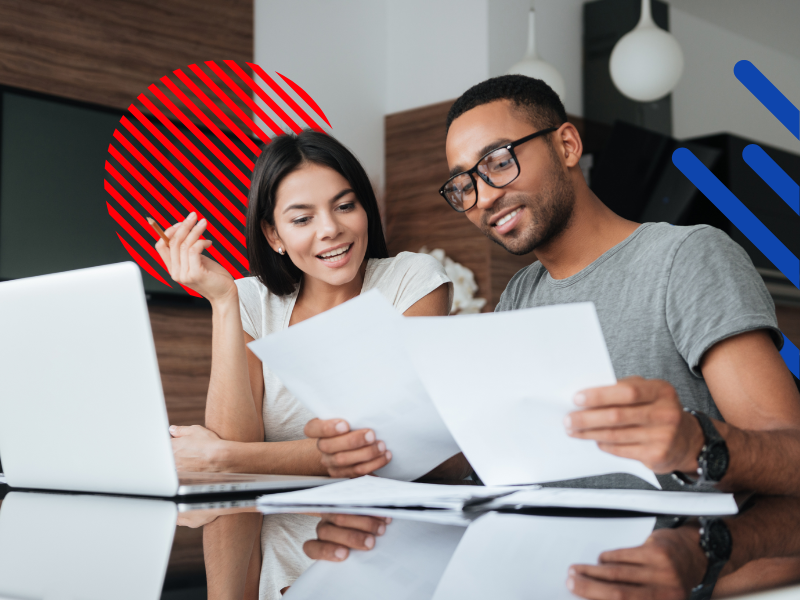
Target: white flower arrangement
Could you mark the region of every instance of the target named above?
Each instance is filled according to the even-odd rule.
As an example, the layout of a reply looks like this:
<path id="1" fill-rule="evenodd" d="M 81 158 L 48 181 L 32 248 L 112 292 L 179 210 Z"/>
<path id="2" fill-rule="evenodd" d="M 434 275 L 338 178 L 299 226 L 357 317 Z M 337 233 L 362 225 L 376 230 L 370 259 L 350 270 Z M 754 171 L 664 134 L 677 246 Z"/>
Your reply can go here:
<path id="1" fill-rule="evenodd" d="M 424 246 L 418 252 L 428 254 L 434 257 L 444 266 L 446 273 L 453 283 L 454 291 L 453 304 L 451 308 L 451 314 L 470 314 L 479 313 L 487 302 L 486 298 L 475 298 L 474 295 L 478 289 L 473 272 L 469 269 L 447 257 L 443 249 L 435 249 L 430 251 Z"/>

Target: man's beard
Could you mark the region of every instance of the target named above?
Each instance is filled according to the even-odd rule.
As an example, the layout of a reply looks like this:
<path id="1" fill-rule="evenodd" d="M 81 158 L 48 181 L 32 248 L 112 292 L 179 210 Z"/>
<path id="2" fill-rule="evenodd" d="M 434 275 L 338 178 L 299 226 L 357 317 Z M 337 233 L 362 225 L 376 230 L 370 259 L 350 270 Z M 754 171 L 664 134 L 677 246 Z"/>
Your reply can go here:
<path id="1" fill-rule="evenodd" d="M 550 177 L 545 187 L 535 197 L 522 193 L 506 196 L 501 203 L 495 206 L 491 214 L 485 213 L 481 228 L 486 236 L 512 254 L 517 255 L 527 254 L 559 236 L 567 227 L 572 216 L 575 200 L 575 193 L 567 176 L 554 162 Z M 524 231 L 514 230 L 500 239 L 494 234 L 492 226 L 488 225 L 488 220 L 495 214 L 505 209 L 523 204 L 526 210 L 531 212 L 530 223 Z"/>

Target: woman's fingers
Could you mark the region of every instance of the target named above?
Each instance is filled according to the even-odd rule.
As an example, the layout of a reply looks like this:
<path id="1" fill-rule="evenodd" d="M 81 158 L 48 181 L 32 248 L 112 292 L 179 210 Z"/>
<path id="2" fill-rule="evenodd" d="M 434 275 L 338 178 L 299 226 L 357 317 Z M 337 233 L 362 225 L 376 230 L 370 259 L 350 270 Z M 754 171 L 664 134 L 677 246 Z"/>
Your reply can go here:
<path id="1" fill-rule="evenodd" d="M 339 562 L 347 558 L 349 554 L 349 550 L 344 546 L 330 542 L 325 542 L 317 540 L 309 540 L 304 543 L 303 550 L 306 555 L 313 560 L 325 560 L 335 562 Z"/>
<path id="2" fill-rule="evenodd" d="M 341 468 L 339 467 L 328 467 L 329 476 L 336 478 L 349 478 L 358 477 L 369 474 L 381 468 L 390 462 L 392 456 L 391 452 L 387 450 L 383 455 L 371 461 L 351 466 Z"/>
<path id="3" fill-rule="evenodd" d="M 371 461 L 384 455 L 386 451 L 386 447 L 384 442 L 380 441 L 367 446 L 363 447 L 356 450 L 339 452 L 332 454 L 323 454 L 322 461 L 323 465 L 327 468 L 339 468 L 352 466 Z"/>
<path id="4" fill-rule="evenodd" d="M 181 272 L 182 268 L 181 259 L 181 245 L 191 230 L 195 223 L 196 217 L 196 213 L 192 212 L 187 217 L 182 223 L 176 224 L 176 228 L 170 240 L 169 250 L 170 250 L 171 265 L 170 275 L 176 281 L 181 282 Z"/>
<path id="5" fill-rule="evenodd" d="M 322 420 L 315 417 L 307 423 L 304 429 L 305 435 L 309 438 L 325 438 L 337 436 L 349 432 L 349 426 L 346 421 L 339 419 Z"/>
<path id="6" fill-rule="evenodd" d="M 183 264 L 185 269 L 184 276 L 189 281 L 195 281 L 202 271 L 201 254 L 206 246 L 206 240 L 199 239 L 206 229 L 207 223 L 206 219 L 201 219 L 193 228 L 184 240 L 181 250 Z"/>
<path id="7" fill-rule="evenodd" d="M 317 446 L 320 451 L 327 454 L 331 454 L 353 450 L 374 444 L 377 440 L 374 431 L 367 429 L 361 429 L 341 435 L 326 438 L 322 437 L 318 439 Z"/>

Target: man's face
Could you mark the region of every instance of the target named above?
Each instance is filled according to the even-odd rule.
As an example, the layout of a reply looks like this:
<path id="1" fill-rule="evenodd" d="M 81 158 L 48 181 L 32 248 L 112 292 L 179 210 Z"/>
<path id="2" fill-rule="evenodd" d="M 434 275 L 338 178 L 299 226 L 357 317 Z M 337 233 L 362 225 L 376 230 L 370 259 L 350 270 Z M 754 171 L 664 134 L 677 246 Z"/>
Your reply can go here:
<path id="1" fill-rule="evenodd" d="M 514 255 L 526 254 L 556 237 L 566 228 L 572 214 L 575 199 L 574 190 L 564 167 L 546 137 L 559 135 L 555 132 L 531 140 L 515 148 L 520 170 L 519 177 L 503 188 L 492 188 L 475 174 L 478 197 L 477 204 L 465 213 L 468 219 L 483 231 L 485 235 Z M 446 155 L 451 172 L 465 171 L 473 167 L 484 154 L 498 147 L 532 134 L 536 130 L 510 101 L 502 100 L 479 106 L 464 113 L 451 123 L 446 142 Z"/>

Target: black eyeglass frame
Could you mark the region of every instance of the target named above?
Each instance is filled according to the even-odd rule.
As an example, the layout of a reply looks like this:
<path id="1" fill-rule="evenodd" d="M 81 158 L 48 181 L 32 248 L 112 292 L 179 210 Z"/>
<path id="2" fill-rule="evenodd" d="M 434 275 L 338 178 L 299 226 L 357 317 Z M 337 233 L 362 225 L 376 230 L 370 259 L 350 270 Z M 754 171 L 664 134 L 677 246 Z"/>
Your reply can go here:
<path id="1" fill-rule="evenodd" d="M 477 204 L 478 198 L 477 183 L 474 178 L 475 172 L 488 185 L 496 189 L 504 187 L 516 180 L 521 172 L 521 166 L 514 150 L 514 148 L 522 144 L 535 138 L 558 130 L 560 127 L 550 127 L 536 132 L 505 145 L 492 149 L 481 157 L 471 169 L 454 174 L 438 190 L 449 206 L 458 212 L 466 212 L 472 208 Z M 517 172 L 516 176 L 506 183 L 502 185 L 496 185 L 491 182 L 486 175 L 478 171 L 478 167 L 485 158 L 501 149 L 508 150 L 517 168 Z M 456 208 L 447 198 L 445 194 L 445 187 L 454 179 L 465 174 L 468 175 L 472 181 L 475 192 L 475 202 L 469 208 L 461 209 Z"/>

